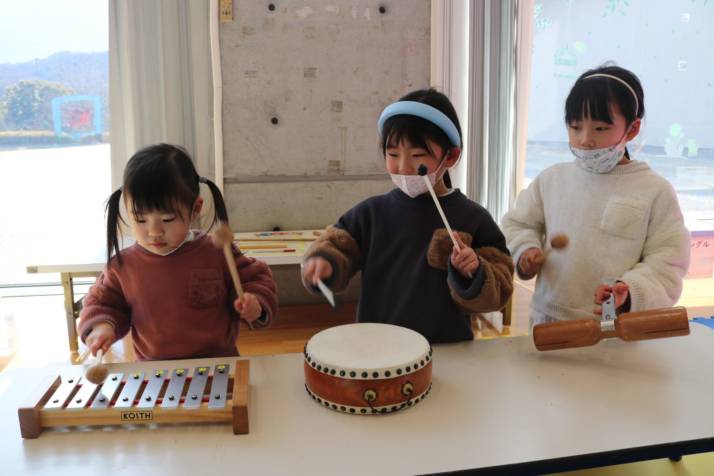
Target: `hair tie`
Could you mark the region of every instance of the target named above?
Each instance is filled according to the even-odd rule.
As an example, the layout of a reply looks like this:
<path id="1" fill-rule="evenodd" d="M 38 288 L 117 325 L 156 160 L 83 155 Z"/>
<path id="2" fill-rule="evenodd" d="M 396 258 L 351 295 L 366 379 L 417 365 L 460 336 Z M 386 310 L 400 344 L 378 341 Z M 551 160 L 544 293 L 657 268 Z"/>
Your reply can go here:
<path id="1" fill-rule="evenodd" d="M 198 182 L 201 183 L 207 184 L 208 183 L 208 179 L 206 177 L 200 176 L 198 178 Z"/>

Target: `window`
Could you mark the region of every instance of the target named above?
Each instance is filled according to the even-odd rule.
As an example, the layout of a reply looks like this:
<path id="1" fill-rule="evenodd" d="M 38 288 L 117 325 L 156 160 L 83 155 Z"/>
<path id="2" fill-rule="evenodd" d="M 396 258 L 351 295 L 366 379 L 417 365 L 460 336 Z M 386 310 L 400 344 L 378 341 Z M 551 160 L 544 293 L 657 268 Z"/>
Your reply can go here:
<path id="1" fill-rule="evenodd" d="M 81 253 L 88 242 L 96 242 L 99 251 L 104 241 L 102 204 L 110 192 L 108 77 L 108 3 L 94 0 L 36 0 L 32 2 L 4 2 L 0 16 L 0 203 L 0 285 L 50 280 L 47 275 L 26 275 L 26 266 L 60 261 L 69 262 Z"/>

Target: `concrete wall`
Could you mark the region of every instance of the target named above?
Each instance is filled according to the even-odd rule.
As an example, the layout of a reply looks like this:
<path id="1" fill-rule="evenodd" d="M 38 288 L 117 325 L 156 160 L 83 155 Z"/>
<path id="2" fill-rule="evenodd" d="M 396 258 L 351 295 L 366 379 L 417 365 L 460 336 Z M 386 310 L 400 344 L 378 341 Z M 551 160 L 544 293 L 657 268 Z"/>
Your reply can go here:
<path id="1" fill-rule="evenodd" d="M 223 87 L 225 193 L 232 226 L 237 231 L 253 230 L 319 228 L 335 222 L 339 216 L 362 199 L 392 189 L 378 146 L 377 119 L 383 107 L 413 89 L 428 87 L 430 60 L 430 0 L 354 1 L 332 1 L 314 0 L 265 2 L 252 0 L 234 0 L 234 21 L 221 24 Z"/>

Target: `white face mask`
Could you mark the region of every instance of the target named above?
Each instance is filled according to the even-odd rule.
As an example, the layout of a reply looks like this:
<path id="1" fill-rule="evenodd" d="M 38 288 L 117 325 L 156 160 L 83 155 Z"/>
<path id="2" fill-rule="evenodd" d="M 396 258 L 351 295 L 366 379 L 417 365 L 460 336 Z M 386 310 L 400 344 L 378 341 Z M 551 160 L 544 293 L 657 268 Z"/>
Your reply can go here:
<path id="1" fill-rule="evenodd" d="M 393 183 L 407 195 L 411 198 L 414 198 L 430 191 L 423 177 L 419 175 L 410 175 L 390 174 Z M 441 167 L 441 162 L 435 171 L 426 175 L 433 188 L 437 181 L 438 174 Z"/>
<path id="2" fill-rule="evenodd" d="M 622 140 L 616 144 L 605 148 L 595 149 L 580 149 L 570 145 L 571 151 L 576 158 L 576 162 L 584 169 L 597 174 L 605 174 L 611 172 L 622 159 L 624 155 L 626 147 L 626 143 L 625 139 L 630 129 L 629 127 Z"/>
<path id="3" fill-rule="evenodd" d="M 193 237 L 192 234 L 191 230 L 189 229 L 186 236 L 182 242 L 179 245 L 172 249 L 166 252 L 159 252 L 151 250 L 152 253 L 162 256 L 167 256 L 173 253 L 182 247 L 187 241 L 191 241 Z"/>

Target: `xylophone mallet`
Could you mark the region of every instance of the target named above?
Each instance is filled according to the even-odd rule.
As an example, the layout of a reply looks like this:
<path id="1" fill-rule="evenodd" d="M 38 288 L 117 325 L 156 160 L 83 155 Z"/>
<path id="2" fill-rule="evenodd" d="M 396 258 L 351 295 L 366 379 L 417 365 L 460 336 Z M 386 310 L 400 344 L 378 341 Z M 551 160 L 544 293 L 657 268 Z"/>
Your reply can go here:
<path id="1" fill-rule="evenodd" d="M 550 253 L 554 250 L 561 250 L 567 247 L 569 243 L 569 239 L 567 235 L 563 234 L 555 234 L 551 239 L 550 243 L 552 247 L 546 250 L 537 258 L 536 262 L 541 265 L 547 260 Z"/>
<path id="2" fill-rule="evenodd" d="M 103 383 L 106 378 L 108 374 L 108 370 L 106 366 L 102 363 L 103 357 L 103 349 L 100 348 L 96 354 L 96 359 L 94 363 L 86 369 L 85 375 L 86 379 L 95 384 L 99 384 Z"/>
<path id="3" fill-rule="evenodd" d="M 216 228 L 213 234 L 213 242 L 215 246 L 223 249 L 224 255 L 234 286 L 236 292 L 239 299 L 243 297 L 243 291 L 232 250 L 233 234 L 227 224 L 223 223 L 219 223 Z M 246 321 L 250 329 L 253 329 L 252 323 Z"/>

